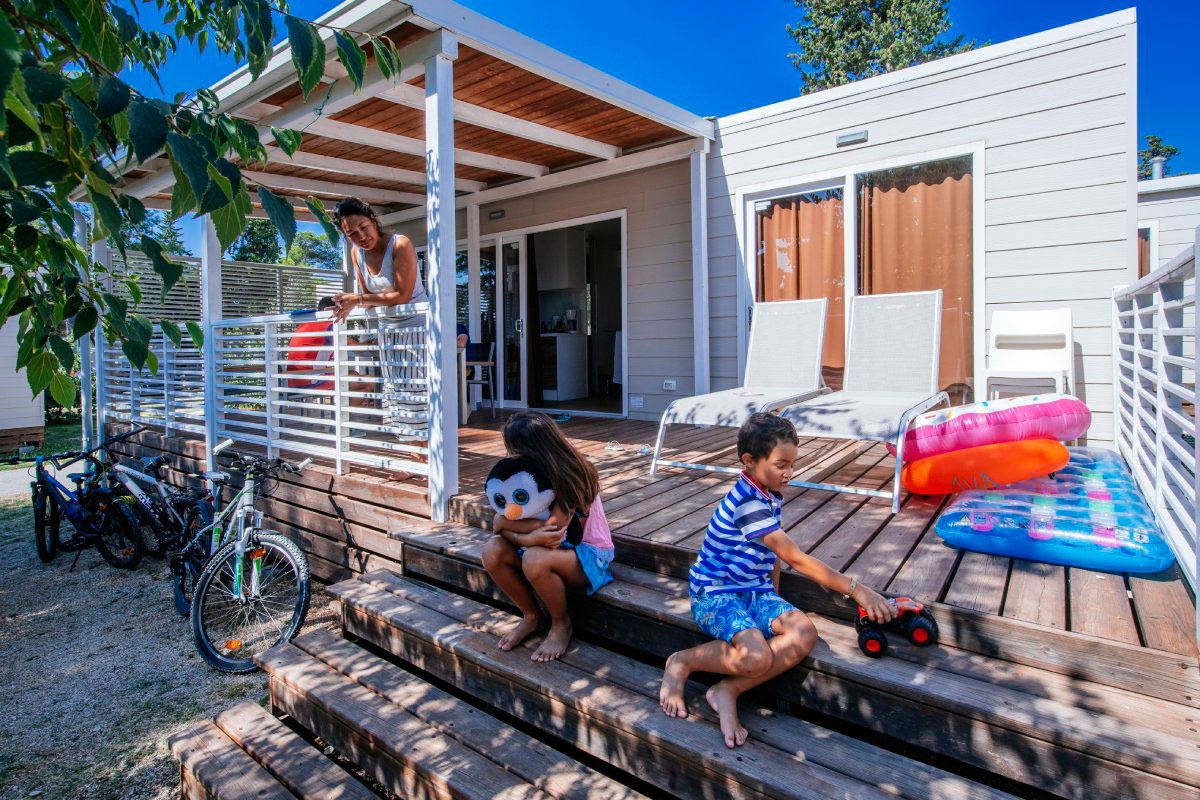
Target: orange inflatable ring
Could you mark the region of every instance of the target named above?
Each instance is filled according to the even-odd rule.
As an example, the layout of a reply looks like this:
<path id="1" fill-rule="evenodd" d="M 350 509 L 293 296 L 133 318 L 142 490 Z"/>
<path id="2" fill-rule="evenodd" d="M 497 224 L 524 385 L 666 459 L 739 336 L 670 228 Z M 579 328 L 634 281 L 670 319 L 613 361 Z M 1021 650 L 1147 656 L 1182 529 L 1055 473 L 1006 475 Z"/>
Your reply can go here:
<path id="1" fill-rule="evenodd" d="M 906 464 L 902 471 L 902 485 L 911 492 L 924 495 L 950 494 L 972 489 L 992 489 L 1053 472 L 1065 467 L 1069 459 L 1069 453 L 1062 443 L 1048 438 L 990 444 L 967 448 L 925 458 Z"/>

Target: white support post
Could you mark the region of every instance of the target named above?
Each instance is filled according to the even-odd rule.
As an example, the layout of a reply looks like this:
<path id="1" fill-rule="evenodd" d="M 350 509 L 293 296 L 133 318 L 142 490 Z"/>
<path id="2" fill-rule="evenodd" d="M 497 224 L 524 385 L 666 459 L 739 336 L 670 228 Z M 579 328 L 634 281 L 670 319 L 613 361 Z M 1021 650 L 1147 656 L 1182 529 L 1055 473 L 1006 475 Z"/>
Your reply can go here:
<path id="1" fill-rule="evenodd" d="M 707 217 L 707 156 L 710 142 L 705 139 L 700 150 L 690 155 L 691 196 L 691 227 L 693 302 L 694 372 L 694 394 L 699 395 L 710 392 L 709 283 Z"/>
<path id="2" fill-rule="evenodd" d="M 333 377 L 334 428 L 336 452 L 335 459 L 335 470 L 338 475 L 343 474 L 343 462 L 342 453 L 347 449 L 344 442 L 343 405 L 343 350 L 345 339 L 342 332 L 345 328 L 345 323 L 334 323 L 331 329 L 333 337 Z"/>
<path id="3" fill-rule="evenodd" d="M 265 322 L 262 327 L 264 339 L 264 374 L 263 378 L 265 395 L 265 422 L 267 443 L 266 447 L 267 459 L 273 459 L 277 453 L 276 447 L 273 443 L 277 437 L 275 414 L 275 361 L 279 358 L 275 338 L 277 331 L 277 323 Z M 307 358 L 316 358 L 311 353 Z"/>
<path id="4" fill-rule="evenodd" d="M 220 404 L 217 375 L 218 361 L 216 351 L 218 344 L 213 323 L 221 318 L 221 275 L 222 249 L 211 217 L 206 216 L 202 218 L 201 269 L 202 301 L 202 327 L 205 337 L 203 350 L 204 372 L 205 442 L 206 470 L 216 470 L 217 464 L 213 449 L 219 442 L 217 437 L 218 419 Z"/>
<path id="5" fill-rule="evenodd" d="M 1193 573 L 1197 578 L 1197 583 L 1200 584 L 1200 470 L 1194 469 L 1194 497 L 1198 501 L 1193 506 L 1193 537 L 1194 552 Z M 1194 374 L 1200 374 L 1200 315 L 1196 315 L 1193 308 L 1195 335 L 1193 339 L 1194 359 Z M 1194 439 L 1195 464 L 1200 466 L 1200 426 L 1197 426 Z M 1200 383 L 1193 386 L 1193 409 L 1200 408 Z M 1194 255 L 1200 252 L 1200 225 L 1194 231 Z M 1200 641 L 1200 603 L 1195 610 L 1195 632 Z M 1192 419 L 1196 418 L 1194 410 Z"/>
<path id="6" fill-rule="evenodd" d="M 107 343 L 104 336 L 102 325 L 98 323 L 95 330 L 96 420 L 96 434 L 103 438 L 105 434 L 108 411 L 108 388 Z M 109 265 L 109 256 L 106 243 L 101 240 L 92 245 L 92 257 L 94 262 Z M 108 279 L 106 275 L 101 281 L 102 285 L 107 288 Z"/>
<path id="7" fill-rule="evenodd" d="M 80 359 L 82 440 L 83 449 L 87 450 L 96 445 L 93 410 L 92 379 L 93 372 L 92 349 L 92 335 L 88 334 L 79 340 Z M 83 253 L 88 251 L 88 232 L 86 218 L 76 209 L 74 216 L 76 239 Z M 89 279 L 86 271 L 80 269 L 80 280 L 86 283 Z"/>
<path id="8" fill-rule="evenodd" d="M 480 209 L 478 204 L 469 204 L 466 209 L 468 268 L 468 330 L 470 341 L 476 343 L 482 342 L 480 313 L 481 309 L 480 282 Z M 473 406 L 481 402 L 482 386 L 472 386 L 469 399 Z"/>
<path id="9" fill-rule="evenodd" d="M 162 380 L 163 394 L 163 407 L 164 431 L 168 433 L 172 428 L 173 424 L 174 408 L 172 382 L 172 375 L 174 366 L 172 357 L 173 349 L 169 338 L 164 333 L 162 345 L 162 357 L 160 363 L 160 375 Z"/>
<path id="10" fill-rule="evenodd" d="M 455 260 L 456 256 L 453 111 L 453 57 L 458 51 L 449 32 L 440 31 L 443 41 L 441 52 L 425 60 L 426 105 L 425 110 L 427 252 L 427 286 L 430 302 L 427 343 L 427 386 L 429 402 L 429 486 L 432 520 L 442 522 L 448 519 L 450 498 L 458 492 L 458 389 L 455 338 Z"/>

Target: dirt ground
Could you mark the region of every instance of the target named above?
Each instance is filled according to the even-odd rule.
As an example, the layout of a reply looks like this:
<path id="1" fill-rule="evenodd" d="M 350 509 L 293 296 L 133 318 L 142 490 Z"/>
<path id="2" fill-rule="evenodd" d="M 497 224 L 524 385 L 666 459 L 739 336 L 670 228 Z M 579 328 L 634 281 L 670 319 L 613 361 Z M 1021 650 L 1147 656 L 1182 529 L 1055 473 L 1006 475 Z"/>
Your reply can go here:
<path id="1" fill-rule="evenodd" d="M 212 671 L 196 654 L 187 621 L 174 612 L 169 571 L 165 561 L 148 558 L 133 572 L 114 570 L 92 549 L 82 554 L 73 572 L 68 572 L 74 554 L 61 554 L 47 566 L 39 563 L 33 543 L 32 514 L 28 498 L 0 498 L 0 800 L 28 798 L 163 800 L 178 797 L 178 768 L 166 744 L 169 734 L 245 699 L 266 703 L 265 675 L 231 676 Z M 305 629 L 336 626 L 331 604 L 316 583 Z"/>

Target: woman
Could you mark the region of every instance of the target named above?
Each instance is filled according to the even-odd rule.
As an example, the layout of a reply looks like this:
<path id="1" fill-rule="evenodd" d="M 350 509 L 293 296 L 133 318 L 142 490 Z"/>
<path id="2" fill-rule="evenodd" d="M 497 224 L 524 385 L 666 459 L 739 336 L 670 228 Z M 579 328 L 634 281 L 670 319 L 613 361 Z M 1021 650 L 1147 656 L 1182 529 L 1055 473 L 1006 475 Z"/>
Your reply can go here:
<path id="1" fill-rule="evenodd" d="M 385 314 L 393 312 L 394 307 L 429 301 L 418 271 L 416 252 L 412 242 L 403 235 L 386 236 L 373 209 L 362 200 L 350 197 L 339 202 L 334 211 L 334 221 L 352 244 L 350 259 L 358 291 L 337 294 L 334 298 L 337 308 L 334 319 L 343 322 L 356 307 L 366 309 L 368 316 L 378 316 L 377 308 Z M 424 317 L 419 320 L 393 318 L 386 324 L 390 332 L 384 337 L 394 344 L 402 345 L 419 339 L 423 333 Z M 401 368 L 386 376 L 395 391 L 416 388 L 420 376 Z M 349 386 L 350 392 L 361 393 L 377 392 L 381 389 L 377 384 L 366 381 L 352 381 Z M 420 409 L 412 403 L 386 404 L 403 416 L 420 413 Z M 351 403 L 361 407 L 369 406 L 372 402 L 366 397 L 352 397 Z M 351 338 L 354 344 L 366 343 L 364 339 Z M 349 376 L 362 377 L 357 372 L 349 371 Z"/>
<path id="2" fill-rule="evenodd" d="M 368 204 L 357 198 L 346 198 L 337 205 L 334 214 L 335 223 L 355 247 L 351 248 L 350 257 L 358 292 L 339 293 L 334 299 L 337 304 L 336 320 L 343 322 L 355 308 L 375 308 L 426 302 L 428 298 L 418 272 L 416 251 L 411 241 L 404 235 L 386 236 L 375 213 Z"/>

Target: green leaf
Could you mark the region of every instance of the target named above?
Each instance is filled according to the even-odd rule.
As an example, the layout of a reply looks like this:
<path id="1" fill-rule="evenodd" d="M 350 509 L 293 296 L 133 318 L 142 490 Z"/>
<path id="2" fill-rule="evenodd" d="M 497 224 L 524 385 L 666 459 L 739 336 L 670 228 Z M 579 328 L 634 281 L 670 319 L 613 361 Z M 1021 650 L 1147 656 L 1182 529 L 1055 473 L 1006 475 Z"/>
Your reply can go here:
<path id="1" fill-rule="evenodd" d="M 287 155 L 292 156 L 302 143 L 302 134 L 297 131 L 289 129 L 284 129 L 272 127 L 271 132 L 277 144 Z"/>
<path id="2" fill-rule="evenodd" d="M 74 407 L 78 388 L 74 380 L 68 375 L 61 372 L 54 372 L 49 383 L 49 391 L 54 400 L 61 406 L 68 409 Z"/>
<path id="3" fill-rule="evenodd" d="M 66 80 L 58 74 L 53 74 L 38 67 L 28 67 L 21 71 L 29 100 L 35 104 L 47 104 L 55 102 L 62 96 L 67 84 Z"/>
<path id="4" fill-rule="evenodd" d="M 124 252 L 124 237 L 120 235 L 124 223 L 118 206 L 111 198 L 95 192 L 89 191 L 89 196 L 96 212 L 95 220 L 102 225 L 98 231 L 98 236 L 111 235 L 117 240 L 119 246 Z"/>
<path id="5" fill-rule="evenodd" d="M 182 275 L 182 266 L 178 263 L 171 261 L 164 257 L 161 245 L 154 239 L 144 234 L 141 239 L 141 248 L 143 252 L 151 261 L 154 271 L 161 277 L 164 295 L 172 288 Z"/>
<path id="6" fill-rule="evenodd" d="M 49 344 L 52 351 L 58 359 L 64 370 L 69 371 L 74 368 L 75 352 L 71 345 L 55 333 L 49 337 Z"/>
<path id="7" fill-rule="evenodd" d="M 106 76 L 101 84 L 97 100 L 96 115 L 101 119 L 107 119 L 123 111 L 129 105 L 130 97 L 130 87 L 122 81 L 112 76 Z"/>
<path id="8" fill-rule="evenodd" d="M 352 37 L 339 30 L 334 33 L 340 61 L 345 66 L 350 77 L 354 84 L 356 91 L 361 90 L 365 70 L 366 58 L 364 51 Z"/>
<path id="9" fill-rule="evenodd" d="M 95 307 L 91 305 L 85 305 L 75 316 L 72 326 L 72 335 L 76 340 L 90 333 L 95 327 L 98 321 L 98 313 Z"/>
<path id="10" fill-rule="evenodd" d="M 32 135 L 39 148 L 44 147 L 44 140 L 42 136 L 41 127 L 35 116 L 32 108 L 21 98 L 24 93 L 23 91 L 11 91 L 4 97 L 4 106 L 15 117 L 20 120 Z M 23 86 L 22 76 L 18 73 L 13 76 L 12 86 L 14 90 L 19 86 Z"/>
<path id="11" fill-rule="evenodd" d="M 222 251 L 228 250 L 245 229 L 248 212 L 243 207 L 239 198 L 237 202 L 230 203 L 210 213 Z"/>
<path id="12" fill-rule="evenodd" d="M 41 151 L 30 150 L 9 153 L 9 161 L 17 186 L 41 186 L 61 181 L 69 172 L 68 165 Z"/>
<path id="13" fill-rule="evenodd" d="M 215 164 L 208 165 L 208 173 L 214 187 L 215 185 L 224 197 L 226 202 L 233 201 L 233 189 L 228 179 L 220 173 Z"/>
<path id="14" fill-rule="evenodd" d="M 399 72 L 400 66 L 393 50 L 389 45 L 389 40 L 379 37 L 372 37 L 371 41 L 376 62 L 385 79 L 390 79 Z"/>
<path id="15" fill-rule="evenodd" d="M 30 359 L 26 368 L 26 374 L 28 383 L 34 396 L 38 395 L 48 387 L 55 372 L 56 358 L 49 352 L 44 350 L 33 355 Z"/>
<path id="16" fill-rule="evenodd" d="M 148 349 L 146 359 L 146 363 L 149 369 L 152 374 L 157 374 L 159 367 L 158 359 L 154 351 Z"/>
<path id="17" fill-rule="evenodd" d="M 131 339 L 127 339 L 121 345 L 122 351 L 133 366 L 140 370 L 145 366 L 149 352 L 147 346 L 141 342 Z"/>
<path id="18" fill-rule="evenodd" d="M 15 366 L 15 370 L 21 370 L 27 366 L 32 357 L 34 341 L 33 335 L 24 335 L 18 348 Z"/>
<path id="19" fill-rule="evenodd" d="M 28 296 L 22 296 L 17 298 L 8 311 L 8 317 L 11 317 L 21 313 L 35 304 L 32 298 Z"/>
<path id="20" fill-rule="evenodd" d="M 128 45 L 137 35 L 141 29 L 136 20 L 128 12 L 114 4 L 108 6 L 108 8 L 118 23 L 118 37 L 121 45 Z"/>
<path id="21" fill-rule="evenodd" d="M 16 227 L 13 236 L 15 245 L 19 251 L 25 251 L 30 249 L 37 244 L 39 237 L 37 229 L 29 225 L 20 225 Z"/>
<path id="22" fill-rule="evenodd" d="M 288 14 L 285 20 L 292 57 L 304 98 L 320 83 L 324 71 L 325 47 L 315 28 L 312 24 Z"/>
<path id="23" fill-rule="evenodd" d="M 135 226 L 141 224 L 146 218 L 146 210 L 144 204 L 137 198 L 132 195 L 123 194 L 118 197 L 118 202 L 120 206 L 126 213 L 129 218 L 130 223 Z"/>
<path id="24" fill-rule="evenodd" d="M 307 196 L 305 200 L 306 205 L 316 218 L 324 230 L 331 244 L 335 249 L 339 248 L 340 234 L 337 228 L 327 213 L 321 200 L 313 196 Z"/>
<path id="25" fill-rule="evenodd" d="M 187 212 L 195 208 L 197 204 L 196 198 L 178 162 L 172 159 L 171 166 L 175 182 L 172 192 L 170 215 L 172 219 L 177 219 Z"/>
<path id="26" fill-rule="evenodd" d="M 21 60 L 21 52 L 22 48 L 15 31 L 9 23 L 7 15 L 0 17 L 0 96 L 6 94 Z"/>
<path id="27" fill-rule="evenodd" d="M 84 300 L 79 294 L 71 294 L 64 304 L 63 317 L 65 319 L 73 318 L 80 310 L 83 306 Z"/>
<path id="28" fill-rule="evenodd" d="M 130 279 L 123 282 L 129 290 L 131 298 L 135 304 L 140 303 L 143 295 L 140 287 L 135 280 Z"/>
<path id="29" fill-rule="evenodd" d="M 150 103 L 137 101 L 129 107 L 130 137 L 138 162 L 142 163 L 153 157 L 164 148 L 168 132 L 168 122 L 160 111 Z"/>
<path id="30" fill-rule="evenodd" d="M 285 251 L 290 248 L 297 232 L 297 227 L 294 210 L 290 203 L 271 192 L 267 187 L 260 185 L 258 189 L 259 200 L 272 223 L 284 240 Z"/>
<path id="31" fill-rule="evenodd" d="M 81 147 L 86 147 L 94 141 L 100 128 L 100 122 L 82 99 L 69 92 L 66 96 L 66 102 L 71 111 L 74 122 L 82 136 Z"/>
<path id="32" fill-rule="evenodd" d="M 200 326 L 196 322 L 188 321 L 185 324 L 194 346 L 198 349 L 202 349 L 204 342 L 204 335 Z"/>
<path id="33" fill-rule="evenodd" d="M 13 200 L 9 210 L 11 217 L 11 224 L 23 224 L 31 222 L 41 216 L 41 212 L 38 207 L 20 200 Z"/>
<path id="34" fill-rule="evenodd" d="M 153 325 L 149 319 L 143 315 L 137 314 L 131 314 L 128 319 L 128 323 L 126 327 L 127 332 L 130 338 L 141 343 L 148 345 L 153 332 Z"/>
<path id="35" fill-rule="evenodd" d="M 202 147 L 190 138 L 175 132 L 170 132 L 167 137 L 167 142 L 173 162 L 177 162 L 190 187 L 193 196 L 197 199 L 203 199 L 209 187 L 208 162 Z"/>
<path id="36" fill-rule="evenodd" d="M 109 308 L 118 320 L 123 323 L 125 321 L 128 305 L 127 301 L 117 296 L 107 293 L 103 293 L 102 297 Z"/>
<path id="37" fill-rule="evenodd" d="M 55 17 L 67 35 L 76 46 L 80 45 L 82 41 L 80 30 L 76 19 L 76 15 L 60 0 L 56 0 L 53 4 Z"/>
<path id="38" fill-rule="evenodd" d="M 177 324 L 170 320 L 163 319 L 158 322 L 165 336 L 178 348 L 182 346 L 182 334 Z"/>

